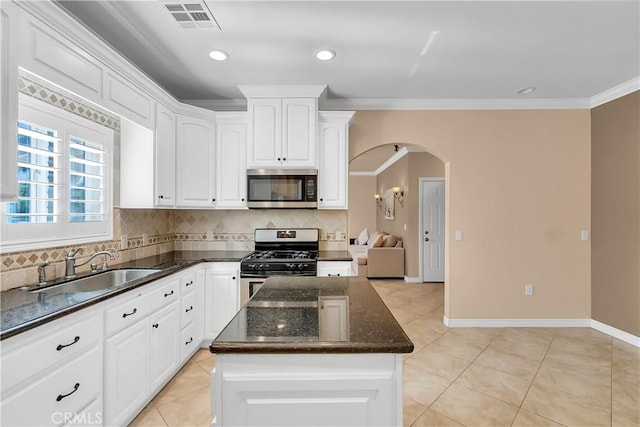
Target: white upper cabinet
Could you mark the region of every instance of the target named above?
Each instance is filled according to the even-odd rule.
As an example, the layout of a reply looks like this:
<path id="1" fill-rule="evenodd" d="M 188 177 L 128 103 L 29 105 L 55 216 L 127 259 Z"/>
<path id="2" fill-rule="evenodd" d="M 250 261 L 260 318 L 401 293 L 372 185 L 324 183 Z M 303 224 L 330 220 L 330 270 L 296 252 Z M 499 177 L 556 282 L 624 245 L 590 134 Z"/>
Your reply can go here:
<path id="1" fill-rule="evenodd" d="M 14 200 L 17 195 L 17 131 L 18 109 L 17 77 L 18 76 L 17 45 L 19 38 L 19 12 L 11 2 L 0 2 L 0 62 L 2 66 L 0 72 L 0 138 L 1 142 L 0 147 L 0 201 Z"/>
<path id="2" fill-rule="evenodd" d="M 318 98 L 326 86 L 238 86 L 248 100 L 248 123 L 247 168 L 287 168 L 316 167 L 315 155 L 316 149 L 316 131 L 318 111 Z"/>
<path id="3" fill-rule="evenodd" d="M 176 115 L 171 111 L 158 103 L 156 110 L 155 155 L 155 206 L 162 207 L 172 207 L 175 203 L 175 171 L 176 137 Z"/>
<path id="4" fill-rule="evenodd" d="M 215 171 L 216 167 L 215 156 L 215 125 L 213 120 L 209 121 L 182 115 L 177 115 L 176 166 L 176 207 L 211 208 L 215 207 L 216 200 L 215 193 Z"/>
<path id="5" fill-rule="evenodd" d="M 143 92 L 132 83 L 128 82 L 125 78 L 109 71 L 106 74 L 104 94 L 104 106 L 117 113 L 146 127 L 153 128 L 153 109 L 154 103 L 151 97 Z"/>
<path id="6" fill-rule="evenodd" d="M 354 112 L 320 112 L 319 116 L 318 133 L 319 137 L 318 148 L 318 209 L 348 209 L 348 128 Z"/>
<path id="7" fill-rule="evenodd" d="M 223 209 L 238 209 L 246 208 L 246 142 L 247 136 L 246 113 L 240 112 L 230 112 L 228 113 L 217 113 L 216 119 L 216 208 Z"/>

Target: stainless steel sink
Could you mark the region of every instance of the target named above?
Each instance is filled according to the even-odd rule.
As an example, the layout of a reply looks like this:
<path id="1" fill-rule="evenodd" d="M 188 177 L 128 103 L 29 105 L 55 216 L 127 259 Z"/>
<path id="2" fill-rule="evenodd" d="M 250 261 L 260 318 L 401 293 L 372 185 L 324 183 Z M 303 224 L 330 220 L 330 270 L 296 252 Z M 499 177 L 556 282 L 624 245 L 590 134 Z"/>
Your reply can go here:
<path id="1" fill-rule="evenodd" d="M 29 290 L 32 293 L 47 292 L 52 291 L 70 293 L 99 291 L 104 289 L 121 287 L 133 281 L 161 271 L 161 269 L 119 269 L 115 270 L 111 270 L 61 283 L 48 286 L 36 287 Z"/>

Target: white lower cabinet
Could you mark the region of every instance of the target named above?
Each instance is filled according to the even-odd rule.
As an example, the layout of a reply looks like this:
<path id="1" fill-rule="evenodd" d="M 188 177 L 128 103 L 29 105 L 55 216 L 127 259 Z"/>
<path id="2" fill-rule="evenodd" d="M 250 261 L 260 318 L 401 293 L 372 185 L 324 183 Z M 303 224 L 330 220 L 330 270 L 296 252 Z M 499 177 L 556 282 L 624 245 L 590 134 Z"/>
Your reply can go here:
<path id="1" fill-rule="evenodd" d="M 113 426 L 127 424 L 145 402 L 148 395 L 148 370 L 149 364 L 148 323 L 145 319 L 107 339 L 105 345 L 105 425 Z"/>
<path id="2" fill-rule="evenodd" d="M 224 262 L 218 263 L 210 263 L 206 268 L 205 291 L 205 338 L 212 340 L 218 335 L 227 324 L 237 313 L 240 307 L 240 294 L 239 263 L 232 262 L 228 263 Z"/>
<path id="3" fill-rule="evenodd" d="M 351 276 L 351 263 L 347 261 L 317 261 L 317 276 Z"/>
<path id="4" fill-rule="evenodd" d="M 131 421 L 161 387 L 175 374 L 182 362 L 179 344 L 180 338 L 180 284 L 178 275 L 165 278 L 122 297 L 112 303 L 113 307 L 106 309 L 106 331 L 118 330 L 116 325 L 120 325 L 122 321 L 140 315 L 129 327 L 107 338 L 105 345 L 105 425 L 125 425 Z"/>
<path id="5" fill-rule="evenodd" d="M 149 366 L 150 370 L 149 381 L 151 391 L 159 389 L 177 368 L 180 360 L 179 346 L 180 326 L 179 303 L 176 301 L 149 317 L 150 328 L 150 361 Z"/>
<path id="6" fill-rule="evenodd" d="M 217 354 L 216 359 L 216 368 L 212 384 L 212 390 L 215 400 L 216 426 L 285 426 L 379 426 L 402 425 L 402 354 L 301 354 L 297 355 L 243 354 Z"/>
<path id="7" fill-rule="evenodd" d="M 74 314 L 55 322 L 49 323 L 3 341 L 1 349 L 2 355 L 2 400 L 0 404 L 0 425 L 7 426 L 62 425 L 74 419 L 83 424 L 81 416 L 86 420 L 95 420 L 97 424 L 101 424 L 103 397 L 102 384 L 103 350 L 101 310 L 88 308 L 86 312 Z"/>

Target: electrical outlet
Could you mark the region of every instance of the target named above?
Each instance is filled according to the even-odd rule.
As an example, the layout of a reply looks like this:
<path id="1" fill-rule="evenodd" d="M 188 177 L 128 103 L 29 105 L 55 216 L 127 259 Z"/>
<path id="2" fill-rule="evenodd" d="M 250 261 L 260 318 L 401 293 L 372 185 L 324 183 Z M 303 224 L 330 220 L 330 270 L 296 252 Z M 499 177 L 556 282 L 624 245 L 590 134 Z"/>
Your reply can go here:
<path id="1" fill-rule="evenodd" d="M 147 246 L 149 244 L 149 240 L 148 235 L 149 234 L 143 233 L 142 238 L 143 242 L 143 246 Z"/>
<path id="2" fill-rule="evenodd" d="M 335 240 L 338 241 L 342 240 L 343 238 L 343 236 L 342 231 L 338 230 L 337 230 L 335 234 Z"/>
<path id="3" fill-rule="evenodd" d="M 128 237 L 126 234 L 121 236 L 121 250 L 129 248 L 128 247 Z"/>
<path id="4" fill-rule="evenodd" d="M 210 230 L 208 231 L 207 232 L 207 240 L 209 241 L 213 240 L 213 232 L 214 231 Z"/>
<path id="5" fill-rule="evenodd" d="M 533 296 L 534 288 L 533 289 L 533 284 L 525 284 L 525 295 L 528 296 Z"/>

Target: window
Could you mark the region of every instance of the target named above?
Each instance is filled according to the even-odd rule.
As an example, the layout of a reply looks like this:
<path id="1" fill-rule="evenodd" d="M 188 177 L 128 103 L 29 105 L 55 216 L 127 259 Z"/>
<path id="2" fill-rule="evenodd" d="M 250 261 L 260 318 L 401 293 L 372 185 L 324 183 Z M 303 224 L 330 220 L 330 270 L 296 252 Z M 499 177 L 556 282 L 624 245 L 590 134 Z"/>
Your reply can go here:
<path id="1" fill-rule="evenodd" d="M 2 213 L 2 241 L 3 251 L 47 247 L 112 239 L 111 188 L 111 156 L 113 140 L 113 133 L 110 129 L 28 97 L 20 97 L 17 147 L 18 151 L 18 200 L 7 203 Z"/>

